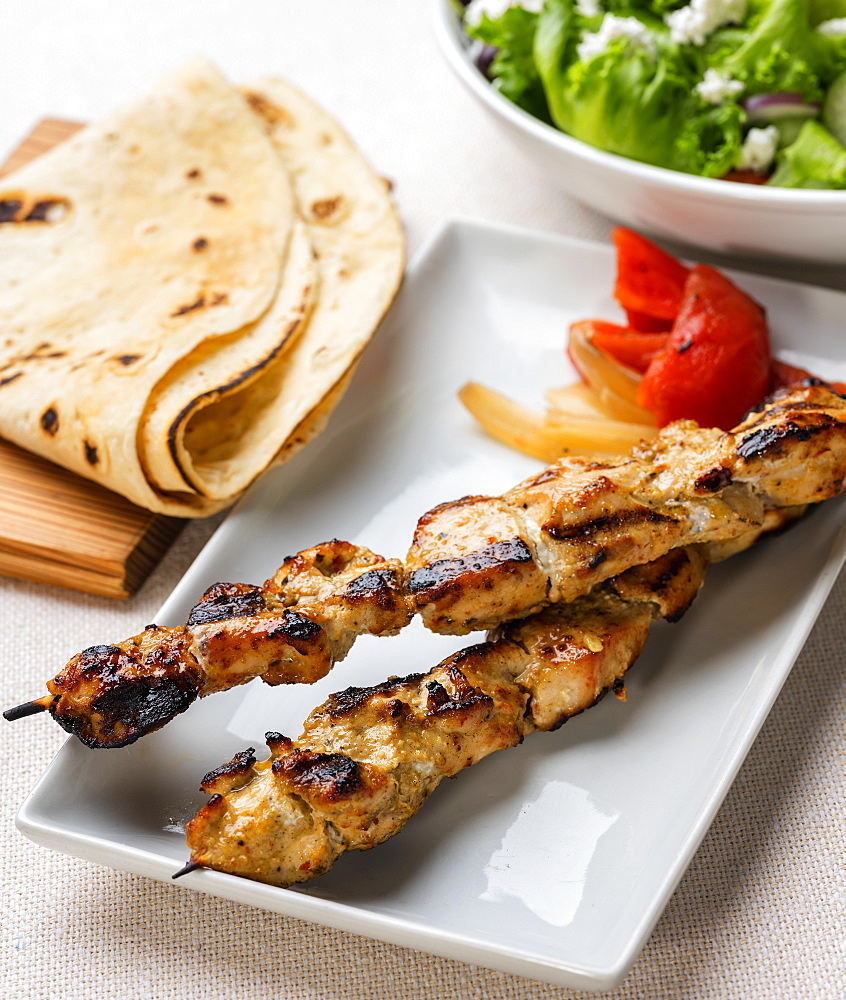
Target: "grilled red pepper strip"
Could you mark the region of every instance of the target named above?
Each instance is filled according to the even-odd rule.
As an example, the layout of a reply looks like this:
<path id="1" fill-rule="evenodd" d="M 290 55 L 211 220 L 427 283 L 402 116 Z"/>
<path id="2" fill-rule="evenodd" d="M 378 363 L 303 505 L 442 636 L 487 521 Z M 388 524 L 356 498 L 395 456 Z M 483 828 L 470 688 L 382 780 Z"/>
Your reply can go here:
<path id="1" fill-rule="evenodd" d="M 799 385 L 808 379 L 819 381 L 830 387 L 840 395 L 846 395 L 846 383 L 833 381 L 819 377 L 803 368 L 785 363 L 774 358 L 771 363 L 770 378 L 768 389 L 769 394 L 780 388 Z"/>
<path id="2" fill-rule="evenodd" d="M 631 310 L 630 324 L 636 328 L 654 331 L 658 321 L 673 322 L 677 316 L 688 271 L 687 267 L 675 258 L 638 233 L 618 226 L 613 231 L 612 236 L 617 252 L 617 274 L 614 296 L 625 310 Z"/>
<path id="3" fill-rule="evenodd" d="M 601 320 L 582 321 L 582 326 L 587 327 L 588 336 L 595 347 L 609 355 L 618 362 L 641 373 L 646 371 L 653 357 L 663 350 L 668 340 L 669 333 L 650 333 L 626 328 L 613 323 Z"/>
<path id="4" fill-rule="evenodd" d="M 679 313 L 664 350 L 652 360 L 639 386 L 637 403 L 654 413 L 659 427 L 681 418 L 693 419 L 702 426 L 729 429 L 766 394 L 770 371 L 770 359 L 768 329 L 763 309 L 719 271 L 705 265 L 697 265 L 691 271 L 686 282 Z"/>
<path id="5" fill-rule="evenodd" d="M 631 309 L 625 309 L 627 320 L 628 328 L 637 332 L 648 333 L 669 332 L 672 326 L 672 319 L 664 319 L 656 317 Z"/>

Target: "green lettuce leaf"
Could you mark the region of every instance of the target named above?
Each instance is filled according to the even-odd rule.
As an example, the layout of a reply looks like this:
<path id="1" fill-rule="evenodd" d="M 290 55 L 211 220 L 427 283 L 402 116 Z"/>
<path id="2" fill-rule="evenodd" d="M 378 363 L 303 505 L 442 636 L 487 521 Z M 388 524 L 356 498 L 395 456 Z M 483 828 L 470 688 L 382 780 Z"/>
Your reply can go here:
<path id="1" fill-rule="evenodd" d="M 563 131 L 598 148 L 647 163 L 705 176 L 722 176 L 733 166 L 741 145 L 744 113 L 734 101 L 715 106 L 707 104 L 694 90 L 704 71 L 698 53 L 673 43 L 661 18 L 640 13 L 637 18 L 649 28 L 655 49 L 653 53 L 622 38 L 612 41 L 604 51 L 583 62 L 576 51 L 586 24 L 571 0 L 548 0 L 539 18 L 535 41 L 535 61 L 539 67 L 553 121 Z"/>
<path id="2" fill-rule="evenodd" d="M 775 171 L 768 183 L 774 186 L 793 188 L 832 189 L 846 189 L 846 149 L 817 121 L 809 121 L 803 127 L 796 141 L 786 148 L 779 154 Z"/>
<path id="3" fill-rule="evenodd" d="M 627 16 L 631 15 L 639 17 L 643 15 L 660 17 L 669 12 L 687 4 L 690 0 L 600 0 L 602 10 L 621 16 Z"/>
<path id="4" fill-rule="evenodd" d="M 466 33 L 471 37 L 490 45 L 497 47 L 498 51 L 491 64 L 489 72 L 501 93 L 510 100 L 534 116 L 550 124 L 551 120 L 539 72 L 534 62 L 533 47 L 538 15 L 519 7 L 513 7 L 506 10 L 500 17 L 492 19 L 485 13 L 477 26 L 465 25 Z"/>
<path id="5" fill-rule="evenodd" d="M 832 35 L 813 32 L 812 41 L 816 64 L 823 86 L 829 86 L 835 79 L 846 71 L 846 34 L 840 35 Z"/>
<path id="6" fill-rule="evenodd" d="M 828 20 L 846 17 L 846 0 L 809 0 L 809 18 L 812 25 Z"/>
<path id="7" fill-rule="evenodd" d="M 715 31 L 704 49 L 707 65 L 745 83 L 745 96 L 768 93 L 789 92 L 801 93 L 807 101 L 821 101 L 825 86 L 838 72 L 837 65 L 844 51 L 843 40 L 830 36 L 825 36 L 813 30 L 809 0 L 760 0 L 752 6 L 743 30 L 729 27 Z"/>

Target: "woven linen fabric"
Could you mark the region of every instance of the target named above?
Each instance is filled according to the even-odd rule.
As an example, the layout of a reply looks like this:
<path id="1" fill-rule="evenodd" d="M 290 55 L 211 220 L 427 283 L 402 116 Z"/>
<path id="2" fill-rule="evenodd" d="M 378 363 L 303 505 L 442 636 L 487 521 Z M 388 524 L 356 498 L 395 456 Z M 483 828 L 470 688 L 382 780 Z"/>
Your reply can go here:
<path id="1" fill-rule="evenodd" d="M 272 0 L 123 4 L 99 0 L 6 0 L 0 82 L 7 99 L 0 121 L 0 145 L 9 150 L 40 116 L 93 119 L 192 53 L 203 52 L 238 81 L 276 72 L 296 82 L 338 117 L 381 171 L 392 179 L 413 254 L 444 217 L 459 214 L 608 242 L 611 222 L 567 197 L 565 177 L 558 184 L 512 145 L 452 77 L 432 39 L 430 0 Z M 0 855 L 0 997 L 12 1000 L 243 1000 L 569 1000 L 581 994 L 293 919 L 118 871 L 35 846 L 15 831 L 14 815 L 65 738 L 47 717 L 0 726 L 2 745 L 2 844 Z M 841 577 L 704 841 L 629 976 L 609 997 L 633 1000 L 841 1000 L 846 994 L 846 746 L 843 721 L 846 717 L 846 577 Z M 0 578 L 0 700 L 4 707 L 29 699 L 79 648 L 132 635 L 153 617 L 220 520 L 189 524 L 138 595 L 123 603 Z M 846 289 L 842 269 L 745 260 L 745 268 Z"/>

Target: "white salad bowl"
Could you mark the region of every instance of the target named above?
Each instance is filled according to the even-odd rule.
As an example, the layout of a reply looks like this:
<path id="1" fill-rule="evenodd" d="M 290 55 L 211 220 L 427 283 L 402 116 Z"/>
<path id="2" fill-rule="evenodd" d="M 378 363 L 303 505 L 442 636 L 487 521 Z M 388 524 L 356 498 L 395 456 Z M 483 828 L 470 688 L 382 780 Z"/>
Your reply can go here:
<path id="1" fill-rule="evenodd" d="M 570 195 L 623 224 L 659 237 L 736 256 L 786 258 L 846 264 L 846 191 L 798 190 L 722 181 L 690 175 L 650 165 L 605 152 L 573 138 L 536 119 L 502 96 L 472 63 L 459 18 L 450 0 L 434 0 L 436 33 L 441 49 L 459 78 L 525 154 L 542 164 L 555 183 Z"/>

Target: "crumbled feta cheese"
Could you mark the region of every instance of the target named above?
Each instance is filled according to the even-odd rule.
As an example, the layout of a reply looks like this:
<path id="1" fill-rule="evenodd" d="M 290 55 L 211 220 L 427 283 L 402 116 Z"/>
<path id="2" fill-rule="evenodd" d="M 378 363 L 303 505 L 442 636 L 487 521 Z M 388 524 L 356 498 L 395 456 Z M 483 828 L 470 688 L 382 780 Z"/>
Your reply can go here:
<path id="1" fill-rule="evenodd" d="M 718 28 L 729 23 L 739 24 L 746 15 L 747 0 L 691 0 L 690 4 L 665 15 L 665 21 L 669 28 L 671 39 L 678 44 L 691 44 L 701 47 L 710 35 Z"/>
<path id="2" fill-rule="evenodd" d="M 751 128 L 745 138 L 736 165 L 738 169 L 746 169 L 761 173 L 765 173 L 771 165 L 776 153 L 779 139 L 779 132 L 776 126 L 771 125 L 763 128 Z"/>
<path id="3" fill-rule="evenodd" d="M 744 83 L 733 79 L 713 68 L 707 68 L 703 78 L 695 87 L 696 92 L 708 103 L 718 105 L 727 99 L 735 96 L 744 90 Z"/>
<path id="4" fill-rule="evenodd" d="M 586 62 L 605 51 L 610 43 L 617 38 L 626 38 L 631 43 L 644 49 L 652 55 L 655 55 L 655 45 L 648 28 L 635 17 L 621 17 L 611 14 L 605 14 L 597 32 L 586 32 L 577 48 L 577 53 L 580 60 Z"/>
<path id="5" fill-rule="evenodd" d="M 837 35 L 846 34 L 846 17 L 840 17 L 827 20 L 822 22 L 816 26 L 816 30 L 822 34 L 827 35 Z"/>
<path id="6" fill-rule="evenodd" d="M 602 7 L 599 0 L 576 0 L 576 10 L 582 17 L 589 18 L 596 17 L 602 13 Z"/>
<path id="7" fill-rule="evenodd" d="M 540 13 L 544 0 L 471 0 L 465 11 L 464 19 L 467 24 L 473 26 L 477 25 L 481 22 L 483 15 L 487 15 L 490 19 L 494 20 L 500 17 L 509 9 L 513 7 L 520 7 L 532 13 Z"/>

